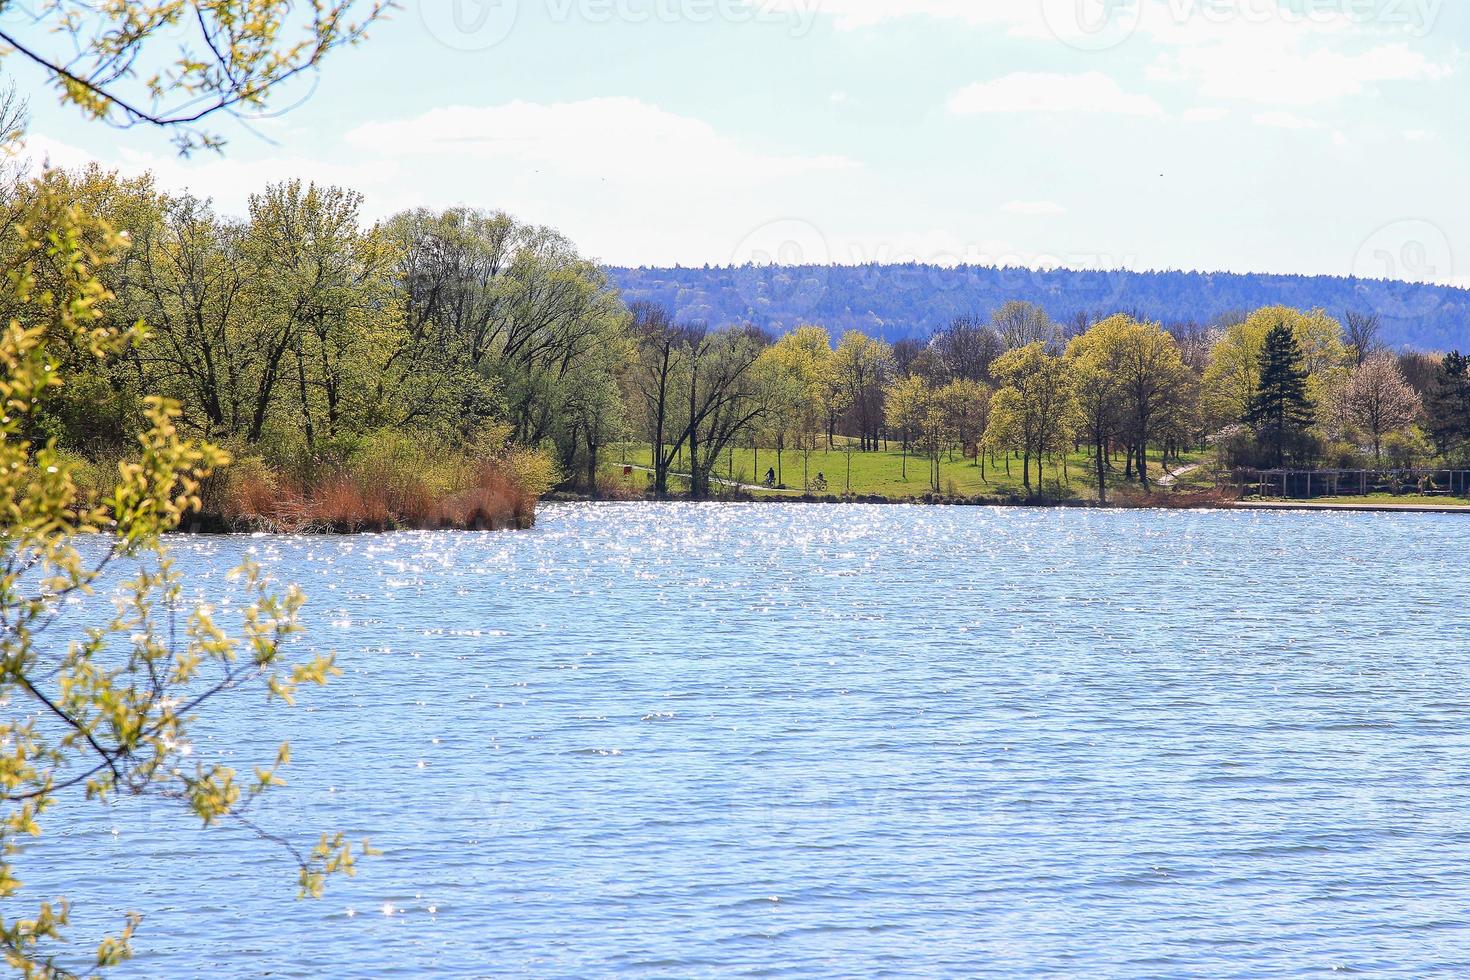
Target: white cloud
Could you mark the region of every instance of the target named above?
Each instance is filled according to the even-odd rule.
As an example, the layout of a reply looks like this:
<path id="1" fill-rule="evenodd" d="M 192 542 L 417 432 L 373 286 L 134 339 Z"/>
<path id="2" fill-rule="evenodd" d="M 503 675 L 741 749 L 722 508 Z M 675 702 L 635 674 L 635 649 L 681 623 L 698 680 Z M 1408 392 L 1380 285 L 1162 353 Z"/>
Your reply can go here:
<path id="1" fill-rule="evenodd" d="M 1188 84 L 1201 99 L 1238 99 L 1279 106 L 1306 106 L 1367 93 L 1386 83 L 1427 83 L 1449 78 L 1464 55 L 1430 56 L 1441 0 L 1345 0 L 1341 2 L 1273 0 L 760 0 L 796 11 L 826 17 L 839 30 L 867 29 L 896 19 L 919 17 L 952 21 L 969 27 L 1086 50 L 1140 49 L 1153 59 L 1147 74 L 1152 81 Z"/>
<path id="2" fill-rule="evenodd" d="M 1110 113 L 1141 116 L 1160 116 L 1164 111 L 1152 97 L 1125 92 L 1112 77 L 1094 71 L 1076 75 L 1018 72 L 991 81 L 975 83 L 955 93 L 949 100 L 949 112 L 956 114 L 1064 112 Z"/>
<path id="3" fill-rule="evenodd" d="M 1270 111 L 1257 114 L 1253 116 L 1253 122 L 1258 125 L 1267 127 L 1298 130 L 1322 128 L 1324 124 L 1319 121 L 1311 119 L 1286 111 Z"/>
<path id="4" fill-rule="evenodd" d="M 1187 123 L 1203 123 L 1221 121 L 1230 115 L 1229 110 L 1217 107 L 1197 107 L 1186 110 L 1182 115 L 1183 121 Z"/>
<path id="5" fill-rule="evenodd" d="M 976 27 L 1001 26 L 1012 36 L 1093 43 L 1103 39 L 1120 42 L 1139 35 L 1170 45 L 1202 44 L 1227 33 L 1278 30 L 1323 36 L 1373 32 L 1425 37 L 1437 24 L 1443 0 L 1267 0 L 745 0 L 766 10 L 828 17 L 838 30 L 850 31 L 874 27 L 893 20 L 918 17 L 954 21 Z"/>
<path id="6" fill-rule="evenodd" d="M 406 119 L 368 123 L 349 131 L 328 158 L 310 158 L 279 150 L 280 155 L 180 158 L 116 150 L 99 162 L 130 174 L 153 170 L 161 187 L 213 197 L 222 213 L 243 214 L 248 196 L 273 181 L 295 177 L 349 187 L 365 194 L 364 215 L 373 220 L 410 207 L 468 206 L 507 211 L 519 218 L 559 229 L 587 255 L 609 262 L 729 261 L 753 229 L 794 216 L 829 223 L 818 205 L 836 195 L 872 196 L 862 168 L 847 157 L 754 147 L 707 124 L 634 99 L 610 98 L 563 103 L 512 102 L 495 106 L 437 108 Z M 75 167 L 92 159 L 86 152 L 39 135 L 31 138 L 31 154 L 48 153 L 56 163 Z"/>
<path id="7" fill-rule="evenodd" d="M 1061 215 L 1067 213 L 1066 208 L 1054 202 L 1049 201 L 1012 201 L 1003 205 L 1001 209 L 1004 213 L 1015 215 L 1034 216 Z"/>
<path id="8" fill-rule="evenodd" d="M 1148 70 L 1149 77 L 1156 81 L 1194 84 L 1199 97 L 1209 99 L 1238 99 L 1273 105 L 1307 106 L 1364 94 L 1379 84 L 1397 82 L 1432 82 L 1451 76 L 1453 65 L 1435 61 L 1403 42 L 1380 45 L 1352 53 L 1320 46 L 1303 51 L 1304 36 L 1300 31 L 1270 27 L 1243 34 L 1239 32 L 1222 33 L 1214 42 L 1162 52 Z"/>
<path id="9" fill-rule="evenodd" d="M 1027 25 L 1039 19 L 1036 0 L 913 0 L 897 3 L 892 0 L 765 0 L 772 9 L 798 12 L 815 8 L 817 14 L 831 18 L 836 29 L 846 31 L 863 29 L 896 19 L 918 16 L 959 21 L 976 26 L 1000 25 L 1013 26 Z"/>
<path id="10" fill-rule="evenodd" d="M 518 101 L 487 107 L 457 106 L 434 109 L 407 120 L 364 124 L 346 133 L 346 142 L 362 151 L 380 156 L 498 161 L 556 170 L 568 176 L 606 178 L 669 187 L 689 182 L 733 181 L 746 184 L 774 178 L 853 168 L 856 164 L 841 156 L 768 153 L 748 148 L 702 121 L 674 114 L 636 99 L 617 97 L 547 104 Z"/>

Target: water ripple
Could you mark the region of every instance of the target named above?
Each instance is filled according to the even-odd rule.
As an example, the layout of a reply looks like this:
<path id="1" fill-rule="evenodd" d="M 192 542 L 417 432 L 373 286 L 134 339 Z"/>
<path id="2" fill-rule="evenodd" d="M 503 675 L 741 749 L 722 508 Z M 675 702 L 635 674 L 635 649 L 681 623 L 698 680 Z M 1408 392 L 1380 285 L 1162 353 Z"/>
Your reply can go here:
<path id="1" fill-rule="evenodd" d="M 28 893 L 69 892 L 80 936 L 130 907 L 146 913 L 129 975 L 416 976 L 659 974 L 1267 975 L 1321 973 L 1421 976 L 1470 974 L 1470 578 L 1463 574 L 1464 524 L 1457 516 L 984 510 L 895 507 L 553 505 L 529 534 L 423 533 L 336 538 L 242 537 L 178 541 L 180 562 L 202 595 L 247 551 L 310 595 L 308 647 L 336 650 L 346 676 L 293 712 L 241 705 L 213 718 L 200 753 L 261 760 L 281 737 L 294 741 L 291 782 L 258 817 L 285 830 L 339 827 L 386 850 L 319 903 L 294 903 L 291 871 L 274 851 L 128 800 L 107 811 L 71 807 L 48 814 L 51 834 L 20 857 Z"/>

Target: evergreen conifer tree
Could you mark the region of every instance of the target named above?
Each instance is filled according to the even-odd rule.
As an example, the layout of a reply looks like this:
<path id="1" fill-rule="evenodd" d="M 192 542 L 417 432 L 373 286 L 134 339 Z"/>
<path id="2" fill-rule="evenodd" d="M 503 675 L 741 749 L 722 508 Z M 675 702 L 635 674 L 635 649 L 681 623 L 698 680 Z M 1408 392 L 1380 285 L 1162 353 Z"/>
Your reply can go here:
<path id="1" fill-rule="evenodd" d="M 1291 438 L 1313 424 L 1315 415 L 1306 387 L 1308 373 L 1303 364 L 1302 350 L 1290 328 L 1284 323 L 1278 323 L 1267 333 L 1259 364 L 1259 380 L 1245 420 L 1254 429 L 1277 467 L 1283 464 Z"/>
<path id="2" fill-rule="evenodd" d="M 1470 440 L 1470 358 L 1455 350 L 1444 357 L 1437 373 L 1436 385 L 1427 394 L 1426 404 L 1430 433 L 1440 454 L 1448 455 Z"/>

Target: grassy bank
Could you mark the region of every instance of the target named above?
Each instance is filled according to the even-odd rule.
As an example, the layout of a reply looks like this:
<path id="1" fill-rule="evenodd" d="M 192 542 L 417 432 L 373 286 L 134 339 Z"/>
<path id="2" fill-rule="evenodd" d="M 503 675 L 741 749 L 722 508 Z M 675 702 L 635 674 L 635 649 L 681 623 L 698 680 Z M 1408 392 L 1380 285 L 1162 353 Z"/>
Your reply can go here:
<path id="1" fill-rule="evenodd" d="M 983 471 L 979 460 L 945 456 L 939 464 L 939 490 L 936 495 L 929 477 L 930 461 L 892 448 L 886 451 L 849 453 L 840 448 L 806 454 L 788 450 L 781 454 L 779 481 L 793 493 L 769 494 L 759 488 L 746 491 L 753 496 L 787 497 L 804 494 L 904 500 L 930 499 L 1007 501 L 1042 497 L 1049 500 L 1080 503 L 1095 502 L 1098 496 L 1093 460 L 1083 451 L 1044 463 L 1039 480 L 1034 461 L 1031 472 L 1032 493 L 1028 494 L 1022 478 L 1021 459 L 985 459 Z M 603 489 L 616 496 L 641 497 L 651 485 L 651 449 L 646 443 L 614 446 L 603 480 Z M 721 480 L 754 487 L 761 483 L 767 471 L 778 466 L 778 455 L 774 450 L 741 448 L 727 454 L 714 475 Z M 1127 502 L 1142 494 L 1139 482 L 1126 480 L 1120 459 L 1106 477 L 1110 501 Z M 1182 461 L 1170 460 L 1170 468 L 1179 469 L 1202 461 L 1203 453 L 1185 453 Z M 1155 481 L 1167 472 L 1155 459 L 1148 470 Z M 812 490 L 820 473 L 826 481 L 826 490 Z M 683 490 L 685 481 L 674 479 L 674 490 Z M 631 475 L 621 472 L 626 465 L 635 467 Z M 672 469 L 682 473 L 683 467 L 677 461 Z"/>

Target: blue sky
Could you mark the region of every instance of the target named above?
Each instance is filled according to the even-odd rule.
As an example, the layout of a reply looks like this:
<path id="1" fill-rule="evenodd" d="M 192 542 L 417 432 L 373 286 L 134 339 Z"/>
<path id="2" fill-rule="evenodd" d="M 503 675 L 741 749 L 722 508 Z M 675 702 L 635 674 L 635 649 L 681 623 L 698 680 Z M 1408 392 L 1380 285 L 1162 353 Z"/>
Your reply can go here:
<path id="1" fill-rule="evenodd" d="M 590 255 L 610 263 L 693 264 L 741 261 L 920 261 L 1351 274 L 1470 283 L 1470 201 L 1463 168 L 1470 157 L 1470 6 L 1441 0 L 723 0 L 410 0 L 360 48 L 336 55 L 301 106 L 248 128 L 226 122 L 226 157 L 175 158 L 164 133 L 96 127 L 34 94 L 31 151 L 67 165 L 91 158 L 214 198 L 223 212 L 242 212 L 248 192 L 289 175 L 348 185 L 363 192 L 371 218 L 412 206 L 478 205 L 558 228 Z M 27 90 L 38 81 L 20 65 L 6 65 Z"/>

